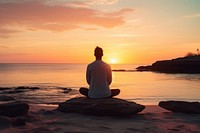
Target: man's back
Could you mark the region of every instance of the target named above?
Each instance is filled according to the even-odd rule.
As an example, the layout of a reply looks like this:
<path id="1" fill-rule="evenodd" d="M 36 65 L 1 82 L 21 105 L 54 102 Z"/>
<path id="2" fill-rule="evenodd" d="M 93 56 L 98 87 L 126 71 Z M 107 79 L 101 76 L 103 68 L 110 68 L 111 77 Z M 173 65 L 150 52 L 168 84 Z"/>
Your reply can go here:
<path id="1" fill-rule="evenodd" d="M 88 96 L 92 98 L 102 98 L 109 97 L 111 94 L 109 86 L 111 84 L 112 80 L 112 75 L 110 66 L 106 63 L 100 60 L 97 60 L 88 65 L 87 70 L 86 76 L 88 84 L 90 85 Z"/>

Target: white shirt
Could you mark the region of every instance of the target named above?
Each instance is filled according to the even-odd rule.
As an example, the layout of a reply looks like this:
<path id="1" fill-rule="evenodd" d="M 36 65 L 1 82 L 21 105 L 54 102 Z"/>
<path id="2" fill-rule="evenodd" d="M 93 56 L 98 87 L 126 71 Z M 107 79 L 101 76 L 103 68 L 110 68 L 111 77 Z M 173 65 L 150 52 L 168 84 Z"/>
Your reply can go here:
<path id="1" fill-rule="evenodd" d="M 87 70 L 86 75 L 87 83 L 90 85 L 88 95 L 91 98 L 105 98 L 111 96 L 111 94 L 109 86 L 111 84 L 112 80 L 112 74 L 110 65 L 100 60 L 96 60 L 87 66 Z"/>

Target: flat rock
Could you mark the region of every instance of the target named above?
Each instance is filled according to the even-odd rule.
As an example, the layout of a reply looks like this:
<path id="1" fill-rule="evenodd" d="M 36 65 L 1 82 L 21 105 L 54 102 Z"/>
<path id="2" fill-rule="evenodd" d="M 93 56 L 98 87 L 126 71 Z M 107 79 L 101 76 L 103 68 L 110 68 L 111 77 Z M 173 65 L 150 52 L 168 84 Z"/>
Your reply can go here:
<path id="1" fill-rule="evenodd" d="M 28 113 L 29 105 L 27 103 L 21 102 L 12 102 L 10 103 L 6 103 L 0 104 L 0 115 L 2 115 L 10 117 L 14 117 L 18 116 L 27 115 Z"/>
<path id="2" fill-rule="evenodd" d="M 198 102 L 194 102 L 178 101 L 161 101 L 160 103 L 159 101 L 159 106 L 165 109 L 169 110 L 173 112 L 177 112 L 189 114 L 200 114 L 200 103 Z"/>
<path id="3" fill-rule="evenodd" d="M 64 102 L 59 104 L 58 109 L 60 111 L 68 113 L 77 113 L 86 115 L 103 116 L 129 116 L 137 114 L 137 113 L 142 111 L 145 107 L 145 106 L 132 102 L 131 102 L 124 100 L 115 98 L 97 99 L 91 99 L 84 97 L 80 97 L 78 98 L 73 98 Z"/>

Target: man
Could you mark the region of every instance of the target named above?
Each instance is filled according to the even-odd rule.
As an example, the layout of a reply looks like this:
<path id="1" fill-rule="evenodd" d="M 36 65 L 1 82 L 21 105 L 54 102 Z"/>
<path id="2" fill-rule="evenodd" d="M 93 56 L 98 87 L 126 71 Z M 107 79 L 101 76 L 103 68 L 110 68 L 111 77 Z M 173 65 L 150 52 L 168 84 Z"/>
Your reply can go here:
<path id="1" fill-rule="evenodd" d="M 97 46 L 95 49 L 94 54 L 96 58 L 96 60 L 87 66 L 87 70 L 86 75 L 87 82 L 89 85 L 89 89 L 85 88 L 80 88 L 79 92 L 84 95 L 90 98 L 109 98 L 117 95 L 121 92 L 120 91 L 119 89 L 111 89 L 110 91 L 109 85 L 111 84 L 112 80 L 112 73 L 110 65 L 109 65 L 103 61 L 102 60 L 103 53 L 103 49 Z"/>

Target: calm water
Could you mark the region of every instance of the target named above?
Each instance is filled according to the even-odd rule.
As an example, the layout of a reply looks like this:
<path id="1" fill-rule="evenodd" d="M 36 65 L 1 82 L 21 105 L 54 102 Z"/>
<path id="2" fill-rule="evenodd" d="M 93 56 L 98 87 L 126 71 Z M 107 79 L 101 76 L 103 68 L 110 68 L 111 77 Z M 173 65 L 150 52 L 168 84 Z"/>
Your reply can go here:
<path id="1" fill-rule="evenodd" d="M 20 93 L 8 94 L 4 93 L 8 90 L 1 90 L 0 95 L 10 95 L 18 99 L 26 101 L 33 103 L 48 103 L 59 102 L 64 101 L 72 97 L 80 96 L 77 90 L 81 87 L 88 87 L 85 78 L 85 72 L 87 65 L 85 64 L 0 64 L 0 87 L 6 87 L 29 86 L 36 86 L 41 88 L 38 90 L 31 90 Z M 110 88 L 117 88 L 121 89 L 121 93 L 117 97 L 143 104 L 158 104 L 159 101 L 164 100 L 179 100 L 196 101 L 200 101 L 200 74 L 168 74 L 149 72 L 113 72 L 113 81 Z M 138 66 L 134 65 L 113 65 L 111 69 L 124 69 L 133 70 Z M 70 88 L 73 90 L 68 93 L 64 93 L 62 87 Z"/>

